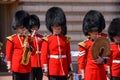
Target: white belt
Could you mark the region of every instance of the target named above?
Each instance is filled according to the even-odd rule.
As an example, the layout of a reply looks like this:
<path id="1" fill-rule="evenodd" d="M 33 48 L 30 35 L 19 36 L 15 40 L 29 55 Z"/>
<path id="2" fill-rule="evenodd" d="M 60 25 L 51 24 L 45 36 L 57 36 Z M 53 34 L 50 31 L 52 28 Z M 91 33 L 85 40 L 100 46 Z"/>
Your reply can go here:
<path id="1" fill-rule="evenodd" d="M 51 55 L 48 57 L 58 59 L 62 58 L 66 58 L 66 55 Z"/>
<path id="2" fill-rule="evenodd" d="M 120 60 L 113 60 L 112 63 L 116 63 L 120 64 Z"/>

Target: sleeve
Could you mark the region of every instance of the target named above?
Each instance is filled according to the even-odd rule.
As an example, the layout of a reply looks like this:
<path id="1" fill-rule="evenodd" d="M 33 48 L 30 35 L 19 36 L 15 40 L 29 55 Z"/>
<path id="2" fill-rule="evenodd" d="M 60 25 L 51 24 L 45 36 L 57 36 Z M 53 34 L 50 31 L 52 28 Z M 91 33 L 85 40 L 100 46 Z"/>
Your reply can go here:
<path id="1" fill-rule="evenodd" d="M 11 62 L 12 58 L 13 50 L 13 43 L 9 40 L 7 40 L 6 45 L 6 60 Z"/>
<path id="2" fill-rule="evenodd" d="M 112 65 L 113 55 L 112 56 L 113 52 L 111 50 L 111 53 L 107 61 L 107 65 L 111 66 Z"/>
<path id="3" fill-rule="evenodd" d="M 48 55 L 48 42 L 45 40 L 43 40 L 41 48 L 41 64 L 44 71 L 45 72 L 49 71 L 48 70 L 48 58 L 49 60 Z"/>
<path id="4" fill-rule="evenodd" d="M 86 53 L 84 48 L 83 47 L 79 47 L 78 62 L 78 65 L 80 69 L 84 69 L 85 67 L 85 63 Z"/>
<path id="5" fill-rule="evenodd" d="M 70 50 L 71 52 L 70 46 L 70 42 L 68 42 L 67 45 L 67 54 L 68 66 L 70 70 L 68 71 L 72 70 L 73 72 L 72 62 L 71 58 L 71 54 Z"/>
<path id="6" fill-rule="evenodd" d="M 112 53 L 113 54 L 112 50 L 111 53 L 107 61 L 106 67 L 106 71 L 108 75 L 109 74 L 111 73 L 110 68 L 112 64 L 113 57 Z"/>
<path id="7" fill-rule="evenodd" d="M 78 74 L 82 74 L 83 71 L 84 73 L 85 65 L 86 61 L 85 63 L 86 59 L 86 48 L 80 45 L 79 44 L 78 53 L 79 51 L 78 56 Z"/>

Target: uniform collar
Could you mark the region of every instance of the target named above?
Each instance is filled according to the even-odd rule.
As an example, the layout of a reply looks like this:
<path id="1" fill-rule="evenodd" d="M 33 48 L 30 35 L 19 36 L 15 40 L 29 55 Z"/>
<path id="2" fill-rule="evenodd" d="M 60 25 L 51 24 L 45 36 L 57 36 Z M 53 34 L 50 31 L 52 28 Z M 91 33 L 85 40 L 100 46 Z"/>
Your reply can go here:
<path id="1" fill-rule="evenodd" d="M 55 36 L 60 36 L 60 34 L 52 34 Z"/>

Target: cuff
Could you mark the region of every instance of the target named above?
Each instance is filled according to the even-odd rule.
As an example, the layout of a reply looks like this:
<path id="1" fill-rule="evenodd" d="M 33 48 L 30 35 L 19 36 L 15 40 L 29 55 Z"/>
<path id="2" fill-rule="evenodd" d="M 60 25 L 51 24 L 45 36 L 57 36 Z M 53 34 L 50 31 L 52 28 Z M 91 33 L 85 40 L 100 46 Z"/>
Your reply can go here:
<path id="1" fill-rule="evenodd" d="M 11 69 L 11 61 L 7 61 L 7 68 L 8 70 Z"/>
<path id="2" fill-rule="evenodd" d="M 106 66 L 107 68 L 107 74 L 110 74 L 110 66 Z"/>
<path id="3" fill-rule="evenodd" d="M 48 72 L 48 68 L 47 64 L 43 64 L 43 68 L 44 72 Z"/>

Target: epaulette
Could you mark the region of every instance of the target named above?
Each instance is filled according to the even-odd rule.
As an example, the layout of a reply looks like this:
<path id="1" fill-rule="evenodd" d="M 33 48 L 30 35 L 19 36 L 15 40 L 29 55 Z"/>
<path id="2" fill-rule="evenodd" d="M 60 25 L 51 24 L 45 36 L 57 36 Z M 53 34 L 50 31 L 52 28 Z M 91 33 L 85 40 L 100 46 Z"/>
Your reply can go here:
<path id="1" fill-rule="evenodd" d="M 67 42 L 70 42 L 71 41 L 71 37 L 67 37 Z"/>
<path id="2" fill-rule="evenodd" d="M 85 42 L 88 40 L 85 40 L 77 44 L 85 48 L 86 46 Z"/>
<path id="3" fill-rule="evenodd" d="M 43 40 L 48 41 L 48 37 L 43 37 Z"/>
<path id="4" fill-rule="evenodd" d="M 48 36 L 44 36 L 46 37 L 42 37 L 43 40 L 48 41 Z"/>
<path id="5" fill-rule="evenodd" d="M 13 40 L 12 37 L 17 34 L 14 34 L 5 38 L 9 39 L 8 40 L 12 41 Z"/>

